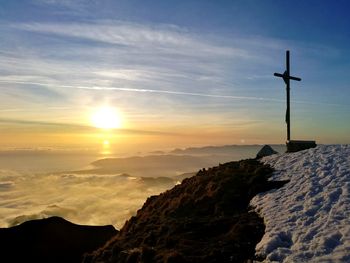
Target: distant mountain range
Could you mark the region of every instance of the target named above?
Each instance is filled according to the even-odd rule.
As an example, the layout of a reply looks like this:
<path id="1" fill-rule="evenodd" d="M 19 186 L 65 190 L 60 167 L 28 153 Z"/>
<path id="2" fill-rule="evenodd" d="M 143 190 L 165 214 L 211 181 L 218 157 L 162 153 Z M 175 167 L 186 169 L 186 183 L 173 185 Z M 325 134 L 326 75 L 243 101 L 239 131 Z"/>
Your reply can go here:
<path id="1" fill-rule="evenodd" d="M 243 155 L 247 154 L 250 155 L 256 153 L 264 146 L 262 145 L 226 145 L 222 146 L 212 146 L 196 147 L 192 147 L 181 149 L 176 149 L 171 151 L 170 153 L 173 154 L 193 154 L 197 155 L 208 154 L 237 154 L 239 153 Z M 269 145 L 274 149 L 279 152 L 284 152 L 286 149 L 285 145 L 275 144 L 277 145 Z M 249 157 L 253 157 L 255 156 L 251 156 Z"/>
<path id="2" fill-rule="evenodd" d="M 238 156 L 236 157 L 242 156 L 239 159 L 253 158 L 258 151 L 264 146 L 262 145 L 225 145 L 223 146 L 212 146 L 196 147 L 192 147 L 181 149 L 177 148 L 169 152 L 171 154 L 181 154 L 202 155 L 225 155 Z M 286 146 L 279 144 L 269 145 L 277 151 L 281 153 L 286 151 Z"/>
<path id="3" fill-rule="evenodd" d="M 188 155 L 149 155 L 147 156 L 137 156 L 122 158 L 109 158 L 98 160 L 92 163 L 92 168 L 90 169 L 76 171 L 72 171 L 72 173 L 81 174 L 127 174 L 131 176 L 142 177 L 175 177 L 184 173 L 189 173 L 194 172 L 213 163 L 217 163 L 217 158 L 211 157 L 199 157 Z"/>
<path id="4" fill-rule="evenodd" d="M 73 171 L 73 173 L 86 174 L 121 174 L 125 173 L 132 176 L 145 177 L 175 177 L 185 173 L 192 173 L 197 171 L 200 169 L 210 167 L 222 163 L 243 159 L 254 158 L 258 151 L 263 147 L 260 145 L 226 145 L 224 146 L 210 146 L 194 148 L 176 149 L 166 153 L 157 151 L 145 156 L 136 156 L 121 158 L 109 158 L 101 159 L 91 163 L 92 167 L 91 169 Z M 277 152 L 285 152 L 285 145 L 271 145 Z"/>

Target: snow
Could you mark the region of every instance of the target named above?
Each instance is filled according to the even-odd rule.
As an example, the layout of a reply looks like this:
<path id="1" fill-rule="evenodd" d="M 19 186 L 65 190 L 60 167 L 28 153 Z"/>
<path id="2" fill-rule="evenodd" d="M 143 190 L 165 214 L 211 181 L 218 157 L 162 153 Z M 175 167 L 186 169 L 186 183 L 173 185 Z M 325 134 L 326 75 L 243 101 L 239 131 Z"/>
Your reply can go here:
<path id="1" fill-rule="evenodd" d="M 266 257 L 265 262 L 350 262 L 350 145 L 323 145 L 315 148 L 293 153 L 288 153 L 270 156 L 262 159 L 264 163 L 270 164 L 276 170 L 270 180 L 291 180 L 286 185 L 279 189 L 259 194 L 250 203 L 263 218 L 266 226 L 265 233 L 260 243 L 256 245 L 256 255 Z"/>

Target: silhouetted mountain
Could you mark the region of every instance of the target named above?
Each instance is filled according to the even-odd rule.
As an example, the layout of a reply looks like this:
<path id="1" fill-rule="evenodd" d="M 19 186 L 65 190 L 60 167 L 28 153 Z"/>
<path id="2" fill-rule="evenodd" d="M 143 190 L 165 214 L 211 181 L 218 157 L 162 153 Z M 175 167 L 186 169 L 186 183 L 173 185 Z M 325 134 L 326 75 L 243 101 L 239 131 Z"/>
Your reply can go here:
<path id="1" fill-rule="evenodd" d="M 123 170 L 130 170 L 130 165 L 129 167 L 130 161 L 139 168 L 143 168 L 147 169 L 151 168 L 160 169 L 165 168 L 179 169 L 179 165 L 192 166 L 198 165 L 203 163 L 202 157 L 200 158 L 188 155 L 149 155 L 144 157 L 138 156 L 123 158 L 108 158 L 99 160 L 92 163 L 92 165 L 106 169 L 110 168 L 113 169 L 117 168 Z"/>
<path id="2" fill-rule="evenodd" d="M 87 170 L 75 171 L 72 173 L 91 174 L 106 174 L 127 173 L 136 176 L 142 177 L 147 176 L 154 177 L 175 176 L 178 174 L 195 171 L 202 167 L 206 167 L 211 166 L 218 162 L 211 156 L 200 157 L 188 155 L 150 155 L 146 156 L 137 156 L 122 158 L 111 158 L 101 159 L 94 162 L 92 164 L 95 168 Z"/>
<path id="3" fill-rule="evenodd" d="M 195 147 L 191 147 L 183 149 L 176 149 L 171 151 L 170 154 L 180 154 L 201 155 L 239 155 L 243 156 L 239 159 L 247 158 L 251 158 L 260 150 L 262 146 L 260 145 L 225 145 L 223 146 L 213 146 Z M 275 150 L 276 148 L 278 152 L 285 152 L 286 150 L 286 146 L 284 145 L 271 145 Z"/>
<path id="4" fill-rule="evenodd" d="M 0 262 L 9 263 L 23 262 L 68 263 L 72 263 L 81 262 L 84 253 L 91 252 L 101 246 L 112 237 L 119 232 L 112 226 L 86 226 L 73 224 L 59 217 L 53 217 L 45 219 L 28 221 L 20 225 L 9 228 L 0 228 Z"/>
<path id="5" fill-rule="evenodd" d="M 255 160 L 246 160 L 237 162 L 231 162 L 206 170 L 200 170 L 195 176 L 183 180 L 181 184 L 157 196 L 149 197 L 142 208 L 138 210 L 137 215 L 128 220 L 120 232 L 103 247 L 91 254 L 86 256 L 84 263 L 99 262 L 177 262 L 181 263 L 192 262 L 243 262 L 248 259 L 254 258 L 255 246 L 264 233 L 264 227 L 263 220 L 254 212 L 250 212 L 248 207 L 250 199 L 259 192 L 279 187 L 286 182 L 272 182 L 267 180 L 272 171 L 270 167 L 262 164 Z"/>
<path id="6" fill-rule="evenodd" d="M 192 173 L 204 167 L 207 168 L 218 164 L 241 159 L 254 158 L 262 146 L 260 145 L 227 145 L 225 146 L 210 146 L 194 148 L 176 149 L 167 154 L 159 151 L 150 155 L 142 156 L 134 156 L 122 158 L 109 158 L 101 159 L 91 163 L 92 168 L 90 169 L 75 171 L 69 171 L 64 173 L 89 174 L 119 174 L 126 173 L 138 177 L 175 177 L 181 174 L 188 173 Z M 273 148 L 280 152 L 285 152 L 286 148 L 284 145 L 274 145 Z"/>

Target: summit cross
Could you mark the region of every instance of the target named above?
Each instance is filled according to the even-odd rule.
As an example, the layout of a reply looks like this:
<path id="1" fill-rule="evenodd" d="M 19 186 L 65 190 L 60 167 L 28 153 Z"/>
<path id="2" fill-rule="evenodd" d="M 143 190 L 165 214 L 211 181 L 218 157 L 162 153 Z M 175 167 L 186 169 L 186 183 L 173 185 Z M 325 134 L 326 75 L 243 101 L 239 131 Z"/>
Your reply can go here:
<path id="1" fill-rule="evenodd" d="M 274 73 L 274 76 L 279 77 L 281 77 L 284 81 L 286 85 L 287 101 L 286 117 L 287 129 L 287 142 L 291 141 L 290 140 L 290 80 L 302 81 L 301 80 L 301 78 L 295 77 L 290 75 L 290 53 L 288 49 L 286 52 L 286 69 L 284 73 L 282 74 L 278 73 Z"/>

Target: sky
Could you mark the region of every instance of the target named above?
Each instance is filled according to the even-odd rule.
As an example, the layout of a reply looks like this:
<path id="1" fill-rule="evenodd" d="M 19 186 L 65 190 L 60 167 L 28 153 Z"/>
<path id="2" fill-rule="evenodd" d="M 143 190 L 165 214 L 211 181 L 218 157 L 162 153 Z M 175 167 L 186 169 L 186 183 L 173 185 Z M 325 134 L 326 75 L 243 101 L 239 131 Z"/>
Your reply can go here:
<path id="1" fill-rule="evenodd" d="M 282 80 L 273 76 L 274 71 L 282 73 L 285 69 L 285 50 L 291 51 L 291 74 L 301 78 L 302 82 L 291 82 L 291 139 L 312 139 L 325 144 L 350 143 L 350 90 L 348 78 L 350 74 L 350 19 L 348 12 L 350 5 L 349 1 L 265 1 L 147 0 L 40 0 L 14 1 L 0 0 L 0 136 L 0 148 L 60 147 L 65 148 L 104 147 L 107 153 L 110 146 L 121 151 L 208 145 L 284 143 L 286 139 L 285 108 L 285 86 Z M 120 126 L 108 130 L 94 127 L 91 118 L 102 107 L 114 108 L 120 117 Z"/>

